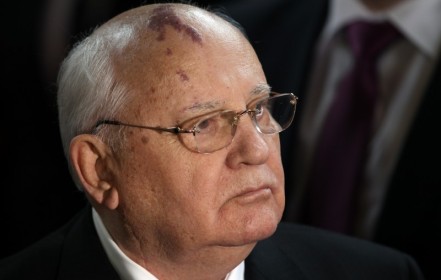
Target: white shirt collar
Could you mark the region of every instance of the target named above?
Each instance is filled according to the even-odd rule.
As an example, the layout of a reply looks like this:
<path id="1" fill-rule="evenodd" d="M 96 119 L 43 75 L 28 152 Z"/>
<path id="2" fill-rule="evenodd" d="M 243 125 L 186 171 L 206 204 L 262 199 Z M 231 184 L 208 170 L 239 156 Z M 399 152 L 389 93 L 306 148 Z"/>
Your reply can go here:
<path id="1" fill-rule="evenodd" d="M 113 240 L 104 225 L 100 217 L 94 208 L 92 209 L 93 220 L 97 233 L 106 253 L 111 263 L 117 272 L 121 279 L 126 280 L 158 280 L 157 278 L 144 268 L 136 263 L 126 256 L 118 246 Z"/>
<path id="2" fill-rule="evenodd" d="M 386 11 L 374 13 L 369 10 L 358 0 L 332 0 L 330 3 L 330 11 L 328 19 L 322 38 L 323 42 L 328 42 L 340 28 L 352 20 L 359 19 L 365 19 L 377 21 L 388 19 L 407 37 L 407 39 L 417 46 L 420 51 L 435 59 L 441 46 L 441 34 L 440 30 L 441 22 L 441 0 L 406 0 L 402 3 Z M 424 5 L 420 4 L 424 1 Z"/>
<path id="3" fill-rule="evenodd" d="M 92 208 L 92 214 L 93 220 L 98 236 L 112 265 L 123 280 L 159 280 L 156 277 L 144 268 L 133 261 L 128 257 L 124 253 L 113 240 L 104 225 L 100 217 L 94 208 Z M 244 261 L 243 261 L 226 276 L 225 280 L 244 280 Z"/>

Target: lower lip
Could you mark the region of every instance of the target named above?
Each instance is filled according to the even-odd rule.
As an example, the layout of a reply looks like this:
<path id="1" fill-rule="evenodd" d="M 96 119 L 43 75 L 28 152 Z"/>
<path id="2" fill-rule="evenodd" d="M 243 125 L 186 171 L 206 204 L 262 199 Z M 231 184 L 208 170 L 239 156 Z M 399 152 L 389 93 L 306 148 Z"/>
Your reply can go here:
<path id="1" fill-rule="evenodd" d="M 244 193 L 238 196 L 237 198 L 241 204 L 255 203 L 257 201 L 265 200 L 271 197 L 272 193 L 272 192 L 270 188 L 262 188 L 257 190 Z"/>

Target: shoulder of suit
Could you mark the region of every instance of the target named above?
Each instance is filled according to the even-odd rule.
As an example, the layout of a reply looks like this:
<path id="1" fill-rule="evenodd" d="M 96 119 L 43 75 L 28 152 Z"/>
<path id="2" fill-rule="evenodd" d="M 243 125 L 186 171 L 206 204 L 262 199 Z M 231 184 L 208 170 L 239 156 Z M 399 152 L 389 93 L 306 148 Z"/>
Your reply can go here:
<path id="1" fill-rule="evenodd" d="M 293 250 L 315 252 L 318 254 L 323 255 L 324 250 L 333 251 L 332 255 L 351 256 L 355 258 L 359 257 L 368 259 L 370 258 L 375 259 L 381 256 L 384 258 L 408 258 L 406 254 L 397 250 L 371 241 L 345 235 L 304 225 L 281 222 L 273 236 L 267 240 L 285 250 Z"/>

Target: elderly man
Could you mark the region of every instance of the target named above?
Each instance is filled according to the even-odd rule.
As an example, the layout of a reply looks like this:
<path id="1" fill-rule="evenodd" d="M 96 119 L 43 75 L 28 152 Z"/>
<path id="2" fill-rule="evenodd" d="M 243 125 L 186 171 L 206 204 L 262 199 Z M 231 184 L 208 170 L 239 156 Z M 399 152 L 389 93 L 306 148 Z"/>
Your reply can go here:
<path id="1" fill-rule="evenodd" d="M 422 279 L 418 268 L 412 259 L 401 253 L 365 242 L 307 228 L 280 224 L 284 206 L 284 175 L 281 163 L 278 133 L 287 128 L 293 120 L 297 99 L 292 93 L 272 93 L 253 48 L 234 22 L 190 4 L 156 4 L 143 6 L 118 15 L 96 30 L 73 49 L 62 65 L 59 80 L 58 100 L 61 135 L 74 179 L 87 198 L 91 205 L 60 230 L 28 249 L 0 263 L 0 279 L 306 279 Z"/>

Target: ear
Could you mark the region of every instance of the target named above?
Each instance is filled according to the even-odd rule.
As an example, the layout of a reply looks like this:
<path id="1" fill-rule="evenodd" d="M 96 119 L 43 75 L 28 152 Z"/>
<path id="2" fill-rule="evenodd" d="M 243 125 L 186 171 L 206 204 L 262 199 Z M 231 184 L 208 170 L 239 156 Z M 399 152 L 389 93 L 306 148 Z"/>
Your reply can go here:
<path id="1" fill-rule="evenodd" d="M 110 209 L 114 209 L 119 205 L 118 193 L 117 189 L 112 184 L 112 165 L 113 159 L 112 154 L 108 146 L 95 136 L 87 134 L 82 134 L 77 136 L 71 141 L 70 148 L 70 156 L 72 164 L 77 175 L 83 186 L 83 188 L 86 193 L 94 203 L 104 206 Z"/>

